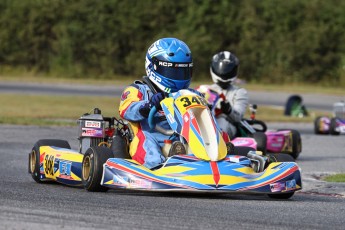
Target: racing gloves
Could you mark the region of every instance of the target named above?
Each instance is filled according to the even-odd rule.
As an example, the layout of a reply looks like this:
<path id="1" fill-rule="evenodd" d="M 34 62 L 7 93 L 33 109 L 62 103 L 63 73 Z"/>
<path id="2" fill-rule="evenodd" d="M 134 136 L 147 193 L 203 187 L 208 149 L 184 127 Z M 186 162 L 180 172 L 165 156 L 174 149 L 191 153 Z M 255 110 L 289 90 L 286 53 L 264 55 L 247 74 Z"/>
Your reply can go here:
<path id="1" fill-rule="evenodd" d="M 232 108 L 231 104 L 227 101 L 221 101 L 220 106 L 221 104 L 221 110 L 224 114 L 229 115 L 231 113 L 232 109 Z"/>
<path id="2" fill-rule="evenodd" d="M 143 117 L 148 118 L 150 111 L 150 110 L 152 107 L 151 103 L 149 102 L 146 103 L 140 106 L 139 111 L 139 112 Z"/>
<path id="3" fill-rule="evenodd" d="M 156 110 L 161 110 L 162 108 L 160 104 L 160 103 L 164 98 L 164 94 L 161 92 L 155 94 L 151 97 L 150 102 L 150 103 L 156 107 L 158 109 Z"/>
<path id="4" fill-rule="evenodd" d="M 140 106 L 139 111 L 139 112 L 143 117 L 147 118 L 149 115 L 150 111 L 153 106 L 155 106 L 157 110 L 161 110 L 162 109 L 160 103 L 164 98 L 164 94 L 160 92 L 155 94 L 151 97 L 150 102 L 148 102 Z"/>

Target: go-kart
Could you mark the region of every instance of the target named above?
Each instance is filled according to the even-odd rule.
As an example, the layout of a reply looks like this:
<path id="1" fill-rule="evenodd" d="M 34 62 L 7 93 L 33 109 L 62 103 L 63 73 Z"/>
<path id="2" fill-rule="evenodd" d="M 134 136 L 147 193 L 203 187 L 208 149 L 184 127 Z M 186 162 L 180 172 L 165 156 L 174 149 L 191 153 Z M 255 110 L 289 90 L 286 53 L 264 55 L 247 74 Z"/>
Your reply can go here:
<path id="1" fill-rule="evenodd" d="M 68 185 L 82 186 L 89 191 L 106 191 L 110 188 L 119 189 L 166 192 L 170 191 L 189 192 L 234 193 L 246 193 L 267 194 L 270 198 L 287 199 L 293 196 L 294 192 L 302 188 L 300 169 L 291 156 L 286 154 L 282 154 L 275 157 L 268 157 L 249 147 L 234 147 L 225 142 L 205 99 L 187 90 L 182 90 L 170 95 L 162 101 L 161 105 L 171 129 L 167 130 L 154 123 L 155 107 L 151 109 L 149 117 L 150 128 L 168 135 L 179 135 L 180 139 L 186 146 L 187 154 L 168 156 L 165 162 L 153 168 L 147 168 L 130 158 L 127 147 L 131 138 L 131 134 L 128 124 L 124 121 L 113 118 L 103 117 L 97 108 L 93 114 L 85 114 L 79 120 L 79 136 L 80 146 L 79 151 L 72 150 L 66 140 L 39 140 L 34 146 L 29 156 L 29 172 L 36 182 L 55 181 Z"/>
<path id="2" fill-rule="evenodd" d="M 315 119 L 314 122 L 314 130 L 315 134 L 329 134 L 334 135 L 345 134 L 345 102 L 341 101 L 342 102 L 337 102 L 333 104 L 333 117 L 324 116 L 320 116 Z"/>
<path id="3" fill-rule="evenodd" d="M 231 141 L 235 146 L 249 146 L 268 154 L 273 153 L 283 153 L 290 154 L 296 160 L 302 150 L 302 143 L 300 134 L 297 130 L 291 129 L 268 130 L 265 122 L 256 119 L 257 105 L 249 105 L 250 113 L 250 118 L 244 118 L 239 122 L 228 121 L 235 125 L 237 129 L 237 132 L 235 136 Z M 216 92 L 207 85 L 201 85 L 196 89 L 200 92 L 204 94 L 208 104 L 216 117 L 222 112 L 219 108 L 220 101 L 225 100 L 224 94 L 220 92 Z"/>

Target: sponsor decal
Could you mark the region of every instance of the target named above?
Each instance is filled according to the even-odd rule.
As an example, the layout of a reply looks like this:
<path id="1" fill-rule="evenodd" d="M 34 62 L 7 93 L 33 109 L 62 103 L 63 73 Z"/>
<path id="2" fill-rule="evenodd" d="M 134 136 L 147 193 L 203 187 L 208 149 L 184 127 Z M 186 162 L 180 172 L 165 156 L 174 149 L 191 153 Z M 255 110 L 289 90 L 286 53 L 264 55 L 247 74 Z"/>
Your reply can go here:
<path id="1" fill-rule="evenodd" d="M 169 115 L 168 113 L 167 117 L 169 121 L 170 124 L 171 122 L 171 124 L 175 122 L 175 120 L 170 113 Z"/>
<path id="2" fill-rule="evenodd" d="M 101 128 L 101 122 L 97 121 L 90 121 L 86 120 L 85 123 L 85 127 L 96 128 Z"/>
<path id="3" fill-rule="evenodd" d="M 286 186 L 285 182 L 279 182 L 271 184 L 270 185 L 271 192 L 278 192 L 286 190 Z"/>
<path id="4" fill-rule="evenodd" d="M 44 170 L 45 174 L 48 175 L 53 176 L 54 174 L 54 160 L 55 160 L 53 155 L 46 155 L 44 161 L 44 167 L 45 165 Z"/>
<path id="5" fill-rule="evenodd" d="M 195 118 L 194 113 L 190 110 L 188 110 L 189 116 L 190 114 L 190 119 L 193 120 Z"/>
<path id="6" fill-rule="evenodd" d="M 276 138 L 276 141 L 281 142 L 285 141 L 284 140 L 284 138 L 280 137 Z"/>
<path id="7" fill-rule="evenodd" d="M 93 137 L 101 137 L 99 138 L 103 137 L 103 129 L 101 128 L 82 128 L 82 136 Z"/>
<path id="8" fill-rule="evenodd" d="M 171 67 L 174 65 L 172 63 L 168 62 L 159 61 L 158 65 L 167 67 Z"/>
<path id="9" fill-rule="evenodd" d="M 124 91 L 126 92 L 122 93 L 121 97 L 121 101 L 124 101 L 126 98 L 127 100 L 127 98 L 130 93 L 130 91 Z"/>
<path id="10" fill-rule="evenodd" d="M 113 184 L 119 186 L 127 187 L 128 182 L 128 178 L 127 177 L 123 177 L 116 175 L 114 175 L 113 178 Z"/>
<path id="11" fill-rule="evenodd" d="M 173 66 L 175 67 L 184 68 L 189 67 L 193 67 L 193 63 L 188 63 L 190 64 L 186 63 L 178 63 Z"/>
<path id="12" fill-rule="evenodd" d="M 240 156 L 230 156 L 229 159 L 230 163 L 231 162 L 239 163 L 240 161 Z"/>
<path id="13" fill-rule="evenodd" d="M 118 175 L 114 175 L 113 178 L 113 184 L 116 185 L 125 187 L 130 188 L 145 188 L 149 189 L 152 188 L 152 182 L 147 181 L 143 179 L 138 178 L 134 178 L 124 177 Z"/>
<path id="14" fill-rule="evenodd" d="M 294 178 L 293 180 L 287 181 L 286 182 L 286 190 L 292 190 L 296 189 L 296 182 Z"/>
<path id="15" fill-rule="evenodd" d="M 187 123 L 189 120 L 188 115 L 184 115 L 184 117 L 183 118 L 185 123 Z"/>
<path id="16" fill-rule="evenodd" d="M 162 80 L 159 76 L 158 76 L 152 71 L 148 68 L 147 69 L 148 77 L 152 80 L 158 82 L 158 83 L 163 81 Z"/>
<path id="17" fill-rule="evenodd" d="M 64 161 L 60 160 L 59 163 L 59 167 L 60 173 L 59 177 L 65 179 L 74 179 L 71 176 L 71 174 L 72 162 L 68 161 Z"/>
<path id="18" fill-rule="evenodd" d="M 242 139 L 240 140 L 235 140 L 234 139 L 233 144 L 238 145 L 245 145 L 249 143 L 247 140 Z"/>

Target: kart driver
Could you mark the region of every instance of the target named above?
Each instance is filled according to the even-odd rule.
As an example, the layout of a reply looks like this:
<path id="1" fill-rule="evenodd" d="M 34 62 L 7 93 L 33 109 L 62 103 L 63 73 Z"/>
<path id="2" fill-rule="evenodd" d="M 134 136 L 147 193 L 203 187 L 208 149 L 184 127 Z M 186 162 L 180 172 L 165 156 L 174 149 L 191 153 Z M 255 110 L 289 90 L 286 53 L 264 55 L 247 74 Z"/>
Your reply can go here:
<path id="1" fill-rule="evenodd" d="M 234 124 L 235 122 L 239 122 L 242 120 L 246 110 L 249 103 L 249 98 L 246 89 L 237 86 L 233 84 L 237 77 L 239 64 L 239 59 L 232 53 L 228 51 L 223 51 L 213 55 L 210 67 L 210 71 L 211 77 L 214 83 L 207 88 L 214 91 L 219 94 L 223 93 L 226 99 L 220 102 L 220 110 L 221 112 L 216 118 L 218 124 L 221 129 L 228 134 L 231 139 L 235 137 L 237 132 L 236 126 Z"/>
<path id="2" fill-rule="evenodd" d="M 178 137 L 174 137 L 167 136 L 155 131 L 151 131 L 147 119 L 151 108 L 155 106 L 158 111 L 155 115 L 155 121 L 162 127 L 169 130 L 171 129 L 161 109 L 160 101 L 165 97 L 165 93 L 172 93 L 189 87 L 192 76 L 192 69 L 193 65 L 191 52 L 188 46 L 181 40 L 174 38 L 162 38 L 153 43 L 149 48 L 146 55 L 145 66 L 147 77 L 143 77 L 143 81 L 136 81 L 125 89 L 122 94 L 119 109 L 120 116 L 124 119 L 128 120 L 133 132 L 133 138 L 130 144 L 129 151 L 132 158 L 141 164 L 148 168 L 152 168 L 165 161 L 165 157 L 162 153 L 162 148 L 165 140 L 169 139 L 173 141 L 169 154 L 169 156 L 177 154 L 186 154 L 185 146 L 178 140 Z M 196 92 L 194 89 L 189 90 Z"/>

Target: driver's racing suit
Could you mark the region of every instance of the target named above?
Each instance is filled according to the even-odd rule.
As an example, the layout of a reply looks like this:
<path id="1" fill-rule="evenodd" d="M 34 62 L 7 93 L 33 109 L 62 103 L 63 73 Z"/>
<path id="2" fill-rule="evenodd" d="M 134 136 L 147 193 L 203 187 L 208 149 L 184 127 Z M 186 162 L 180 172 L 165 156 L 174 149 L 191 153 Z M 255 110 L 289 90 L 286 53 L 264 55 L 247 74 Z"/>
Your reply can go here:
<path id="1" fill-rule="evenodd" d="M 223 93 L 227 100 L 231 105 L 232 109 L 229 115 L 222 113 L 217 116 L 216 119 L 219 126 L 225 132 L 232 138 L 236 136 L 237 130 L 234 124 L 236 122 L 240 122 L 243 118 L 246 110 L 249 103 L 249 99 L 248 94 L 246 89 L 239 87 L 235 85 L 229 85 L 228 89 L 223 89 L 217 84 L 210 85 L 210 89 L 218 93 L 219 94 Z"/>
<path id="2" fill-rule="evenodd" d="M 139 81 L 136 81 L 123 91 L 119 108 L 119 112 L 121 117 L 129 122 L 131 128 L 133 133 L 133 137 L 129 147 L 129 151 L 132 158 L 141 164 L 148 168 L 153 168 L 166 160 L 160 148 L 164 145 L 164 141 L 170 137 L 155 131 L 151 131 L 148 123 L 148 119 L 140 114 L 139 111 L 140 107 L 149 102 L 153 94 L 149 87 L 145 84 Z M 170 126 L 166 120 L 163 112 L 161 111 L 155 114 L 155 121 L 161 126 L 166 129 L 170 129 Z"/>

